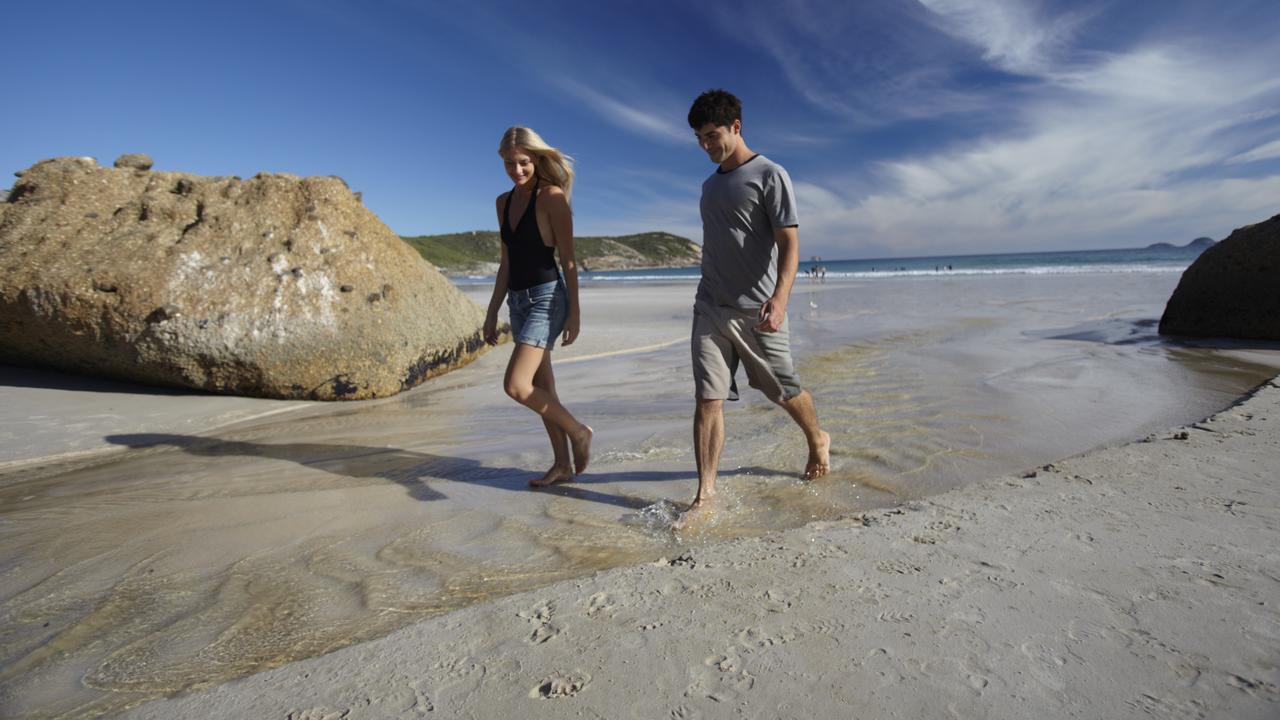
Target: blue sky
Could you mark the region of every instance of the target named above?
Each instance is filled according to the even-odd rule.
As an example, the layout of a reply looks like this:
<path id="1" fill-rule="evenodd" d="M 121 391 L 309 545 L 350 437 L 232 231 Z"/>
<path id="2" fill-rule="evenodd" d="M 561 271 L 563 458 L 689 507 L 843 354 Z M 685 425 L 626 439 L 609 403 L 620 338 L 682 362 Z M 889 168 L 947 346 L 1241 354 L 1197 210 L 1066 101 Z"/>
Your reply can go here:
<path id="1" fill-rule="evenodd" d="M 788 167 L 800 198 L 802 255 L 847 258 L 1123 247 L 1225 234 L 1280 212 L 1280 3 L 1239 1 L 991 2 L 944 0 L 677 2 L 413 2 L 409 0 L 259 0 L 255 2 L 66 2 L 45 0 L 6 7 L 1 39 L 6 50 L 5 112 L 0 113 L 0 171 L 13 172 L 53 155 L 90 155 L 107 165 L 124 152 L 146 152 L 161 170 L 248 177 L 261 171 L 340 176 L 400 235 L 496 228 L 492 199 L 509 186 L 495 148 L 506 126 L 527 124 L 576 158 L 575 225 L 582 235 L 664 230 L 700 239 L 697 203 L 700 183 L 713 169 L 684 122 L 689 104 L 702 89 L 724 86 L 744 101 L 744 134 L 750 146 Z"/>

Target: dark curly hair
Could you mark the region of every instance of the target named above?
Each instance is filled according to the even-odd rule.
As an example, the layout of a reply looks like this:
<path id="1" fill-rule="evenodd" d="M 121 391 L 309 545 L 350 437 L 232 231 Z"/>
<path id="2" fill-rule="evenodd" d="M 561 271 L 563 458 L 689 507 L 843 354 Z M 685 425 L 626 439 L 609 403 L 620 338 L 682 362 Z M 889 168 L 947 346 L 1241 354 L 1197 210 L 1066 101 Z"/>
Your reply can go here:
<path id="1" fill-rule="evenodd" d="M 692 105 L 688 115 L 688 123 L 692 129 L 697 130 L 710 122 L 718 127 L 722 126 L 726 127 L 731 126 L 735 120 L 741 120 L 741 101 L 730 92 L 720 89 L 711 89 L 699 95 Z"/>

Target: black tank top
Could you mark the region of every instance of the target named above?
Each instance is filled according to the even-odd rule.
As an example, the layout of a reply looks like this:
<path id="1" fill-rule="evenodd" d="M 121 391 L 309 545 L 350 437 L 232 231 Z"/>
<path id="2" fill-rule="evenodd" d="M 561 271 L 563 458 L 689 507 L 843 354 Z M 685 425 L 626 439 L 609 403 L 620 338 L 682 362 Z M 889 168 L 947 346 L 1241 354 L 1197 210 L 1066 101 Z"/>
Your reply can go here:
<path id="1" fill-rule="evenodd" d="M 544 244 L 537 224 L 535 207 L 538 190 L 537 179 L 527 207 L 513 231 L 510 227 L 509 210 L 514 190 L 508 194 L 503 211 L 500 235 L 503 243 L 507 246 L 509 263 L 508 289 L 518 291 L 557 280 L 559 275 L 555 257 L 555 249 Z"/>

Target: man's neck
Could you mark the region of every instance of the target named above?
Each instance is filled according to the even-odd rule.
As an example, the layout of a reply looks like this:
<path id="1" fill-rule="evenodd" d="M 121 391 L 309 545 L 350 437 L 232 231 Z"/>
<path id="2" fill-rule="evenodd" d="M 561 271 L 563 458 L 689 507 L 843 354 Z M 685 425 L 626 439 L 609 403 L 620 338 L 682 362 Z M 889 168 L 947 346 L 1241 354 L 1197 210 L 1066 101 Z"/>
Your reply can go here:
<path id="1" fill-rule="evenodd" d="M 720 166 L 721 172 L 728 172 L 733 170 L 745 163 L 756 155 L 743 141 L 739 143 L 735 150 Z"/>

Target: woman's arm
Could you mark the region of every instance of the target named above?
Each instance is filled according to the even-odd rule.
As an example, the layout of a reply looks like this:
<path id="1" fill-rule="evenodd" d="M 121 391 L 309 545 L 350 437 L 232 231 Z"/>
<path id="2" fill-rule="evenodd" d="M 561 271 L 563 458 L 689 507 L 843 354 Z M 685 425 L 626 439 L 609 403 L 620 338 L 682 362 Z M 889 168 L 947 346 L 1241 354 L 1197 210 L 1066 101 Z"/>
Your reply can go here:
<path id="1" fill-rule="evenodd" d="M 506 244 L 500 241 L 500 264 L 496 275 L 494 287 L 488 307 L 482 333 L 484 341 L 490 345 L 496 345 L 498 340 L 497 329 L 497 315 L 500 307 L 506 296 L 509 277 L 509 260 Z M 503 220 L 502 215 L 503 201 L 505 194 L 498 196 L 496 204 L 500 229 Z"/>
<path id="2" fill-rule="evenodd" d="M 566 197 L 562 189 L 551 185 L 540 193 L 540 200 L 544 195 L 547 199 L 539 205 L 539 209 L 546 207 L 546 217 L 554 244 L 557 248 L 563 273 L 568 299 L 568 313 L 562 343 L 566 346 L 572 344 L 580 333 L 580 313 L 577 264 L 574 255 L 573 228 L 572 213 Z"/>

